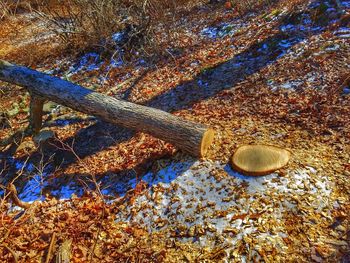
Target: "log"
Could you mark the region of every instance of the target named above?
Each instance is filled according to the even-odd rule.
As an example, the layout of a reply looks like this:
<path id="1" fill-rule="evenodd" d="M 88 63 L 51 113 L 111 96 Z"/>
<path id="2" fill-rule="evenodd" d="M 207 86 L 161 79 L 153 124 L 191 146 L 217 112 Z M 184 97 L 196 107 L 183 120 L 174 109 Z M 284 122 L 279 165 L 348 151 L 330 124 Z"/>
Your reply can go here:
<path id="1" fill-rule="evenodd" d="M 45 74 L 22 66 L 18 66 L 2 60 L 0 60 L 0 80 L 20 86 L 24 87 L 30 92 L 33 97 L 37 96 L 60 104 L 81 112 L 99 117 L 105 121 L 150 134 L 158 138 L 168 142 L 194 156 L 199 157 L 204 157 L 213 140 L 214 135 L 214 131 L 210 128 L 204 125 L 184 120 L 167 112 L 121 100 L 87 89 L 81 86 L 62 79 Z M 39 127 L 36 122 L 34 127 Z"/>

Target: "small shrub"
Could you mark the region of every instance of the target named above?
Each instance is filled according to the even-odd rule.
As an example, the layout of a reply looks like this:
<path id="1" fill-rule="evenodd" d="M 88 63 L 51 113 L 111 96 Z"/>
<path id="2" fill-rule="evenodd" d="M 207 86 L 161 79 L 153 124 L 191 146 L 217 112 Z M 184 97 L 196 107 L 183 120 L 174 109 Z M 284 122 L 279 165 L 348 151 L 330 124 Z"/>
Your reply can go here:
<path id="1" fill-rule="evenodd" d="M 181 9 L 193 6 L 196 1 L 184 0 L 167 0 L 163 1 L 159 0 L 72 0 L 67 1 L 61 0 L 52 1 L 42 0 L 41 4 L 34 11 L 39 15 L 52 31 L 60 37 L 62 41 L 68 45 L 81 48 L 86 48 L 100 51 L 104 54 L 111 55 L 117 51 L 127 54 L 132 54 L 140 51 L 146 54 L 154 53 L 154 50 L 159 48 L 159 39 L 156 34 L 156 27 L 162 23 L 170 23 Z"/>

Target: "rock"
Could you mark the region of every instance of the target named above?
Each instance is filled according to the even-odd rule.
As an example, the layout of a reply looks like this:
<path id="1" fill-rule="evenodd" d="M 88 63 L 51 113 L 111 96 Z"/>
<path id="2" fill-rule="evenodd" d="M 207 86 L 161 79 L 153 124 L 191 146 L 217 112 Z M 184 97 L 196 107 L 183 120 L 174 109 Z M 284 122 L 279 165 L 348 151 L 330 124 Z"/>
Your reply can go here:
<path id="1" fill-rule="evenodd" d="M 46 113 L 50 113 L 55 109 L 57 108 L 58 104 L 50 101 L 49 101 L 43 105 L 43 112 Z"/>
<path id="2" fill-rule="evenodd" d="M 55 137 L 55 133 L 53 131 L 49 130 L 45 129 L 47 130 L 41 130 L 38 134 L 33 137 L 33 141 L 34 141 L 36 145 L 42 145 L 42 144 L 47 142 Z"/>
<path id="3" fill-rule="evenodd" d="M 246 145 L 238 148 L 234 154 L 231 160 L 231 164 L 234 169 L 244 174 L 249 175 L 257 176 L 262 175 L 266 175 L 285 166 L 288 162 L 290 158 L 290 152 L 284 149 L 277 147 L 273 146 L 261 145 Z"/>

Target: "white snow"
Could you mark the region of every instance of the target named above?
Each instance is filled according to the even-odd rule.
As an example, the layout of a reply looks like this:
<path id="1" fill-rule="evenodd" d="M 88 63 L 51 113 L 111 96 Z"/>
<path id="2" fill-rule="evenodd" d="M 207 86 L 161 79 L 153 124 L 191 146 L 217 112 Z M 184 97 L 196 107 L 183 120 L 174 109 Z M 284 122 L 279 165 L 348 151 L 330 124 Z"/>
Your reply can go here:
<path id="1" fill-rule="evenodd" d="M 126 210 L 117 214 L 117 221 L 129 221 L 142 224 L 152 232 L 164 227 L 158 225 L 159 220 L 167 221 L 167 226 L 182 224 L 190 228 L 195 226 L 210 224 L 216 233 L 224 235 L 229 243 L 233 244 L 247 234 L 256 231 L 255 227 L 251 225 L 252 221 L 245 219 L 231 220 L 236 214 L 258 213 L 251 207 L 259 207 L 259 197 L 268 199 L 274 196 L 283 199 L 278 206 L 267 204 L 262 210 L 272 212 L 275 218 L 281 217 L 284 211 L 294 210 L 296 206 L 292 201 L 291 197 L 297 195 L 308 195 L 317 197 L 313 204 L 319 210 L 326 205 L 333 185 L 312 167 L 308 167 L 304 170 L 290 171 L 286 177 L 281 177 L 274 173 L 266 176 L 245 176 L 234 171 L 227 165 L 210 161 L 197 161 L 193 162 L 175 162 L 155 173 L 149 172 L 142 179 L 152 185 L 145 193 L 138 197 L 132 206 L 127 206 Z M 223 231 L 228 227 L 237 229 L 237 234 L 233 240 Z M 226 176 L 218 180 L 211 174 L 216 171 L 222 171 Z M 213 234 L 209 233 L 199 239 L 203 243 L 209 242 Z M 218 211 L 230 211 L 226 214 L 218 215 Z M 240 189 L 247 193 L 241 196 Z M 134 214 L 131 218 L 130 213 Z"/>

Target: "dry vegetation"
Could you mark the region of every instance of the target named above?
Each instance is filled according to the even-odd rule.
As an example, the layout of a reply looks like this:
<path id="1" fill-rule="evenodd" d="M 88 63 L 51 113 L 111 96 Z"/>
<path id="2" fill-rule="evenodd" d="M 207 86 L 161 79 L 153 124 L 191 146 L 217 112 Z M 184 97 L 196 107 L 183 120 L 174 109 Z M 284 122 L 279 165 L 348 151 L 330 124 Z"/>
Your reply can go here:
<path id="1" fill-rule="evenodd" d="M 101 92 L 172 112 L 187 119 L 210 125 L 218 132 L 208 158 L 225 165 L 238 145 L 255 143 L 274 144 L 292 151 L 292 160 L 287 170 L 279 171 L 280 178 L 289 178 L 288 170 L 295 171 L 311 166 L 318 171 L 309 177 L 316 182 L 321 177 L 333 183 L 327 207 L 321 212 L 310 204 L 320 199 L 317 194 L 309 195 L 307 182 L 302 195 L 292 196 L 297 208 L 285 211 L 281 218 L 274 218 L 282 196 L 276 189 L 269 189 L 270 194 L 250 196 L 240 184 L 230 198 L 239 195 L 248 202 L 253 197 L 258 208 L 271 201 L 271 212 L 234 215 L 239 218 L 251 217 L 254 223 L 270 234 L 279 226 L 289 234 L 279 243 L 271 245 L 267 237 L 265 245 L 258 244 L 254 236 L 245 236 L 229 255 L 239 262 L 242 255 L 248 257 L 255 248 L 265 262 L 309 262 L 313 261 L 348 262 L 350 249 L 349 186 L 350 166 L 350 104 L 349 96 L 342 92 L 350 85 L 349 73 L 350 43 L 336 35 L 336 31 L 349 26 L 349 12 L 331 25 L 322 7 L 305 12 L 305 1 L 188 1 L 126 1 L 121 0 L 97 1 L 72 0 L 68 6 L 65 1 L 17 1 L 1 0 L 0 57 L 51 72 Z M 157 187 L 151 188 L 141 181 L 115 204 L 106 204 L 106 198 L 116 199 L 119 195 L 105 196 L 101 195 L 103 179 L 107 178 L 109 185 L 131 178 L 140 178 L 148 171 L 156 173 L 170 162 L 167 158 L 183 163 L 191 159 L 187 156 L 177 152 L 171 145 L 143 133 L 136 133 L 96 120 L 63 107 L 58 112 L 48 111 L 45 117 L 45 127 L 55 132 L 55 137 L 40 148 L 28 137 L 17 145 L 1 148 L 0 174 L 2 190 L 7 190 L 0 203 L 0 262 L 48 262 L 57 256 L 64 242 L 72 240 L 71 255 L 72 262 L 220 262 L 225 260 L 227 244 L 219 242 L 223 235 L 232 236 L 236 228 L 217 236 L 218 245 L 214 247 L 199 246 L 197 242 L 177 242 L 179 233 L 194 240 L 196 236 L 188 229 L 175 225 L 151 233 L 137 223 L 115 222 L 115 214 L 124 214 L 137 222 L 136 215 L 144 213 L 136 198 L 146 196 Z M 4 138 L 27 124 L 29 96 L 20 88 L 0 83 L 0 139 Z M 52 183 L 40 194 L 47 197 L 46 201 L 34 203 L 24 210 L 13 209 L 14 205 L 27 207 L 17 200 L 11 182 L 22 192 L 26 181 L 40 174 L 39 180 Z M 93 50 L 102 55 L 103 61 L 98 69 L 79 71 L 66 77 L 69 66 L 74 66 L 84 52 Z M 213 39 L 198 37 L 204 28 L 233 22 L 244 24 L 229 36 Z M 325 28 L 316 34 L 312 32 L 280 32 L 279 27 L 284 24 L 298 25 L 303 14 L 308 14 L 313 27 L 325 24 Z M 82 196 L 59 202 L 50 193 L 72 182 L 86 193 Z M 107 70 L 111 57 L 118 57 L 120 52 L 130 60 L 129 64 Z M 287 45 L 296 35 L 302 39 L 280 56 L 280 45 Z M 129 32 L 123 42 L 115 42 L 111 36 L 118 31 Z M 157 56 L 147 67 L 141 67 L 136 63 L 138 59 Z M 214 170 L 218 178 L 232 177 L 223 170 Z M 77 120 L 61 126 L 56 124 L 70 119 Z M 24 166 L 28 162 L 36 166 L 30 171 Z M 255 14 L 247 18 L 243 14 L 253 10 Z M 226 211 L 215 211 L 221 219 Z M 45 166 L 50 168 L 50 175 L 45 175 Z M 24 164 L 19 169 L 12 161 Z M 151 196 L 152 202 L 157 202 L 157 196 Z M 281 246 L 287 254 L 279 254 Z M 293 88 L 280 88 L 287 84 Z"/>
<path id="2" fill-rule="evenodd" d="M 5 26 L 9 27 L 9 31 L 14 32 L 20 31 L 13 22 L 14 15 L 28 11 L 32 11 L 32 17 L 29 22 L 39 24 L 35 26 L 44 29 L 47 33 L 51 32 L 60 39 L 60 49 L 66 51 L 78 48 L 80 53 L 86 50 L 94 50 L 103 53 L 105 57 L 118 56 L 125 56 L 129 57 L 137 52 L 143 55 L 153 56 L 157 54 L 164 54 L 165 49 L 169 47 L 164 45 L 171 43 L 171 38 L 178 33 L 174 30 L 169 31 L 166 29 L 173 27 L 174 21 L 179 19 L 181 13 L 185 12 L 196 6 L 200 5 L 203 1 L 190 1 L 186 0 L 178 1 L 162 1 L 154 0 L 150 1 L 134 0 L 130 1 L 126 0 L 91 1 L 81 0 L 62 1 L 58 0 L 39 0 L 37 1 L 1 1 L 0 4 L 3 8 L 2 19 L 10 20 Z M 39 32 L 32 32 L 32 35 L 39 35 L 40 39 L 41 30 L 39 28 Z M 120 32 L 118 37 L 113 38 L 113 34 Z M 37 56 L 46 52 L 40 51 Z M 60 50 L 55 51 L 60 55 Z"/>
<path id="3" fill-rule="evenodd" d="M 6 41 L 16 38 L 18 42 L 7 43 L 7 48 L 2 47 L 0 54 L 19 63 L 30 65 L 36 65 L 41 62 L 54 57 L 66 56 L 70 53 L 74 55 L 88 50 L 100 52 L 105 58 L 122 57 L 129 60 L 140 56 L 158 59 L 162 56 L 173 56 L 168 51 L 176 47 L 172 44 L 178 40 L 178 36 L 184 34 L 184 28 L 179 27 L 179 21 L 189 13 L 207 2 L 203 0 L 190 1 L 186 0 L 169 0 L 165 1 L 153 0 L 112 0 L 104 1 L 70 0 L 68 5 L 64 0 L 19 0 L 15 1 L 1 0 L 0 5 L 2 10 L 1 17 L 3 28 L 0 33 Z M 280 1 L 265 0 L 255 1 L 246 0 L 247 1 L 229 1 L 225 4 L 229 4 L 228 8 L 242 15 L 248 11 L 266 9 Z M 26 42 L 24 34 L 30 34 L 33 41 L 23 46 L 23 42 Z M 54 45 L 44 45 L 53 42 L 57 43 Z M 213 1 L 212 9 L 217 3 Z M 223 1 L 217 1 L 221 6 Z M 119 31 L 119 35 L 112 36 Z M 23 34 L 23 38 L 17 36 Z"/>

